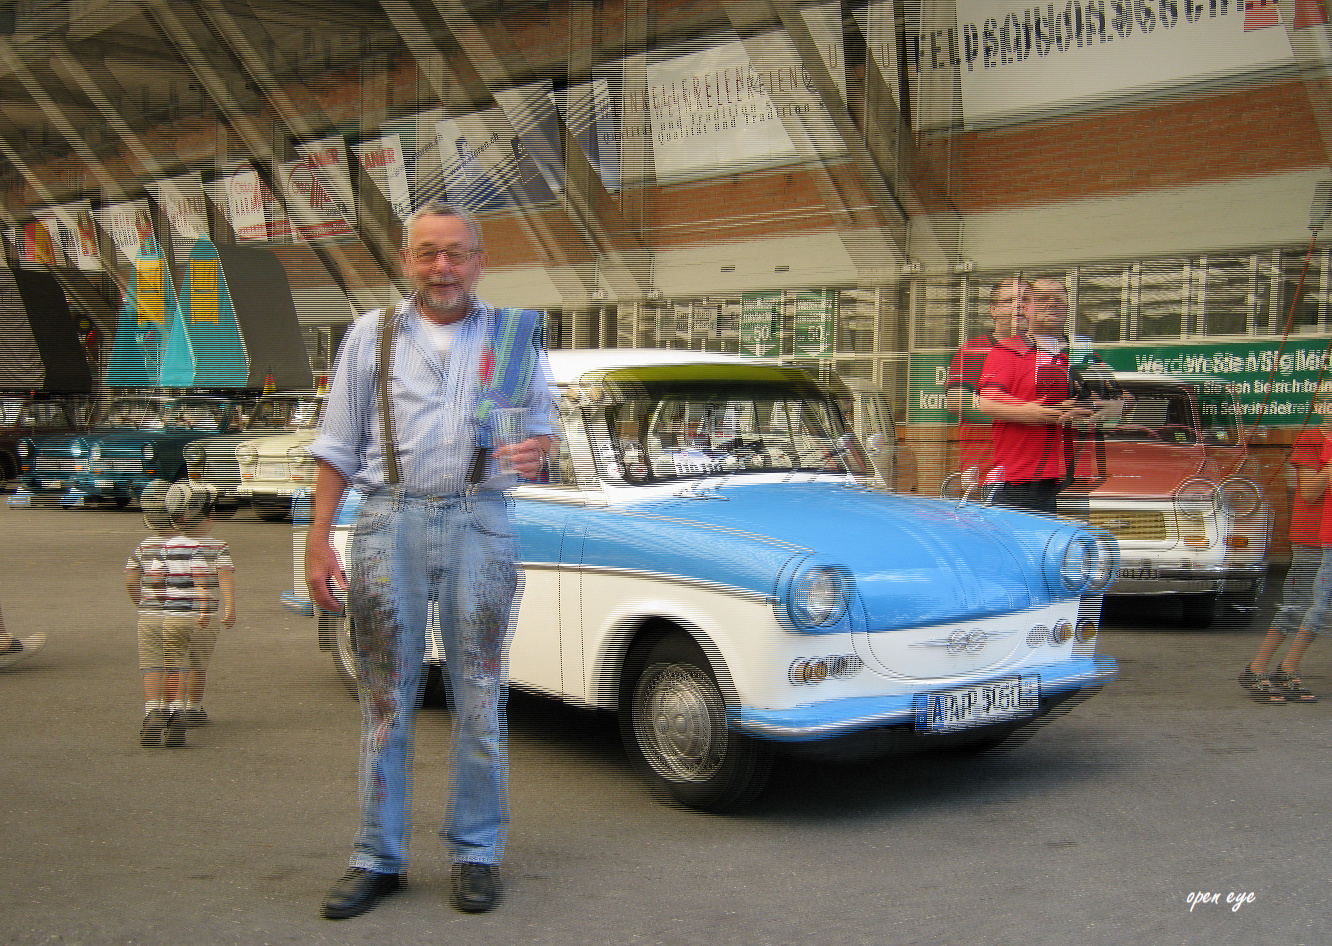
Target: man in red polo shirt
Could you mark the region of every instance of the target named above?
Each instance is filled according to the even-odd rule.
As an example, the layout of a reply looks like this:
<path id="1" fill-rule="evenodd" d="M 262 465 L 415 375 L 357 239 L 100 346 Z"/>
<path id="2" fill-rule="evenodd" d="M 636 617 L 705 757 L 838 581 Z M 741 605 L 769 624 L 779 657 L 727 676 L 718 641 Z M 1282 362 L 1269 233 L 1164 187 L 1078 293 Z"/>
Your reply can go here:
<path id="1" fill-rule="evenodd" d="M 1109 404 L 1103 398 L 1091 396 L 1079 379 L 1088 368 L 1111 376 L 1103 361 L 1087 346 L 1073 355 L 1074 364 L 1071 372 L 1069 342 L 1066 332 L 1068 311 L 1067 296 L 1061 280 L 1039 279 L 1032 282 L 1032 305 L 1027 332 L 998 342 L 986 358 L 975 407 L 992 417 L 993 466 L 986 482 L 997 485 L 993 502 L 1054 515 L 1058 492 L 1066 483 L 1074 453 L 1075 429 L 1098 421 Z"/>
<path id="2" fill-rule="evenodd" d="M 989 298 L 989 314 L 994 323 L 992 332 L 966 341 L 951 360 L 945 387 L 948 410 L 958 416 L 957 434 L 959 455 L 958 472 L 973 471 L 979 480 L 991 467 L 991 430 L 989 418 L 975 410 L 975 397 L 979 390 L 981 373 L 990 350 L 1001 340 L 1026 331 L 1031 309 L 1031 285 L 1016 274 L 997 283 L 991 290 Z"/>

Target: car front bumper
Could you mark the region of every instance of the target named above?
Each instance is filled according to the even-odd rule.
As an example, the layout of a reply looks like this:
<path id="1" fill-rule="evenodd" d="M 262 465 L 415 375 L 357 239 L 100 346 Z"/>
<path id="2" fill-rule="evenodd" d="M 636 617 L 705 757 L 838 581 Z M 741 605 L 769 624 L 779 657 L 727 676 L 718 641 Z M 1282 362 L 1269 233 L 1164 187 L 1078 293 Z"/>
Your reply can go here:
<path id="1" fill-rule="evenodd" d="M 912 725 L 918 717 L 921 702 L 931 691 L 880 697 L 855 697 L 810 704 L 779 710 L 742 707 L 738 716 L 730 725 L 737 731 L 760 739 L 781 742 L 795 742 L 830 739 L 871 728 Z M 1048 699 L 1092 687 L 1097 687 L 1114 679 L 1118 673 L 1118 662 L 1109 657 L 1078 658 L 1057 664 L 1022 668 L 1004 676 L 1034 674 L 1040 677 L 1041 710 L 1036 716 L 1044 712 Z"/>
<path id="2" fill-rule="evenodd" d="M 1121 569 L 1121 576 L 1106 590 L 1108 595 L 1143 596 L 1186 593 L 1240 593 L 1260 591 L 1267 574 L 1267 565 L 1263 563 L 1249 564 L 1220 563 L 1216 564 L 1201 564 L 1189 567 L 1156 565 Z"/>

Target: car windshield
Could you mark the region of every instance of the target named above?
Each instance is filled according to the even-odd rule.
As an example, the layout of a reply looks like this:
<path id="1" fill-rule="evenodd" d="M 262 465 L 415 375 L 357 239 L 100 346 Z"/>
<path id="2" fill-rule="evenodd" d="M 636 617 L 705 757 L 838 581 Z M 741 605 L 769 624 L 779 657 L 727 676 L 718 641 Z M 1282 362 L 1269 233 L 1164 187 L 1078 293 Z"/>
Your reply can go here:
<path id="1" fill-rule="evenodd" d="M 0 398 L 0 423 L 6 426 L 10 426 L 15 424 L 25 402 L 22 398 Z"/>
<path id="2" fill-rule="evenodd" d="M 1240 443 L 1237 404 L 1227 385 L 1219 383 L 1172 385 L 1134 385 L 1126 387 L 1122 418 L 1119 425 L 1105 429 L 1106 439 L 1191 446 L 1200 442 L 1214 446 L 1234 446 Z"/>
<path id="3" fill-rule="evenodd" d="M 223 423 L 229 406 L 226 402 L 196 398 L 164 400 L 145 398 L 113 400 L 105 409 L 98 426 L 118 428 L 152 429 L 217 430 Z"/>
<path id="4" fill-rule="evenodd" d="M 269 429 L 309 429 L 317 425 L 322 398 L 311 396 L 269 396 L 260 400 L 246 426 L 246 430 Z"/>
<path id="5" fill-rule="evenodd" d="M 576 385 L 570 396 L 582 402 L 600 472 L 637 486 L 707 476 L 796 471 L 866 474 L 869 466 L 834 399 L 800 369 L 773 366 L 691 365 L 628 369 L 609 372 L 595 382 Z"/>

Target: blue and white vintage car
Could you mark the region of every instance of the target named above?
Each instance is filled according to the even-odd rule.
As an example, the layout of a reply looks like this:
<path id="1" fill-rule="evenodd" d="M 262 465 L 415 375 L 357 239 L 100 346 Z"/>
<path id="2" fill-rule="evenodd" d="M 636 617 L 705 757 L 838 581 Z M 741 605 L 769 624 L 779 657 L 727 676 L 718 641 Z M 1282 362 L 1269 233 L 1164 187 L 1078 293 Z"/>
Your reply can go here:
<path id="1" fill-rule="evenodd" d="M 1118 557 L 1114 541 L 1073 524 L 999 508 L 897 495 L 870 488 L 876 475 L 837 407 L 847 392 L 838 379 L 818 381 L 798 368 L 728 356 L 686 351 L 599 350 L 550 353 L 563 438 L 548 483 L 521 485 L 511 495 L 525 581 L 510 657 L 511 685 L 578 705 L 619 713 L 626 749 L 652 783 L 686 804 L 714 810 L 735 806 L 755 796 L 768 777 L 773 752 L 785 746 L 845 753 L 913 745 L 993 746 L 1071 698 L 1090 695 L 1117 673 L 1115 660 L 1095 655 L 1102 591 L 1114 578 Z M 320 614 L 319 643 L 350 678 L 355 631 L 346 615 Z M 296 503 L 294 590 L 283 599 L 290 609 L 312 613 L 303 578 L 304 517 Z M 335 547 L 344 552 L 358 497 L 350 493 L 336 520 Z"/>

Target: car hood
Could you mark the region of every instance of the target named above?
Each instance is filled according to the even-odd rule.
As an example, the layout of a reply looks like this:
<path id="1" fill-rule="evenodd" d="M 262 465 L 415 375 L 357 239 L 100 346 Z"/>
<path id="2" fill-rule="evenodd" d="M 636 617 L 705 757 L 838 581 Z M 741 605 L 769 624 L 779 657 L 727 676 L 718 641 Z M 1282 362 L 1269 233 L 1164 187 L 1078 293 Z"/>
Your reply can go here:
<path id="1" fill-rule="evenodd" d="M 1091 490 L 1091 497 L 1099 499 L 1122 498 L 1160 498 L 1172 496 L 1185 481 L 1198 477 L 1218 481 L 1239 473 L 1245 461 L 1243 450 L 1212 449 L 1180 447 L 1163 444 L 1106 444 L 1105 478 Z"/>
<path id="2" fill-rule="evenodd" d="M 710 562 L 745 551 L 725 548 L 726 537 L 748 536 L 756 542 L 781 545 L 812 562 L 843 565 L 852 572 L 870 631 L 971 619 L 1043 605 L 1050 600 L 1043 573 L 1044 554 L 1054 535 L 1071 531 L 1068 524 L 1011 510 L 902 496 L 829 484 L 730 486 L 704 495 L 715 498 L 669 498 L 632 507 L 685 525 L 691 521 L 720 535 L 717 540 L 696 538 L 691 546 L 699 558 Z"/>

